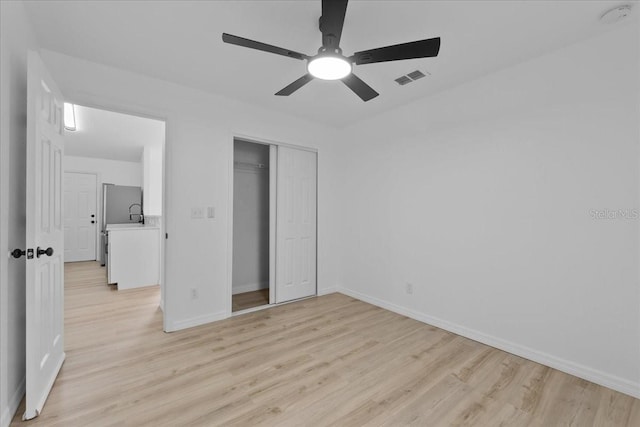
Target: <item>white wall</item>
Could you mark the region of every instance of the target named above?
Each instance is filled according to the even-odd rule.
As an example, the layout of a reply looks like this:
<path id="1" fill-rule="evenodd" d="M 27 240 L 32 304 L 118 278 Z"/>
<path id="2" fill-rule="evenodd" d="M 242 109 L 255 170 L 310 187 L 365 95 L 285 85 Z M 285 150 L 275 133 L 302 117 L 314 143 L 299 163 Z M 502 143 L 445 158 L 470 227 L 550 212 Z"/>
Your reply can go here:
<path id="1" fill-rule="evenodd" d="M 269 204 L 270 200 L 269 189 L 269 146 L 241 141 L 235 141 L 234 162 L 240 162 L 234 166 L 233 195 L 233 288 L 233 294 L 269 288 L 269 231 L 270 226 L 269 217 Z M 253 165 L 262 164 L 268 167 L 262 169 L 246 165 Z"/>
<path id="2" fill-rule="evenodd" d="M 97 175 L 97 209 L 96 216 L 97 220 L 96 235 L 96 255 L 98 260 L 102 262 L 101 237 L 100 239 L 102 219 L 102 183 L 108 183 L 118 185 L 143 187 L 143 167 L 142 162 L 133 162 L 85 157 L 71 156 L 64 156 L 64 163 L 65 172 L 79 172 L 92 173 Z"/>
<path id="3" fill-rule="evenodd" d="M 639 210 L 639 57 L 638 26 L 628 26 L 512 67 L 351 127 L 345 134 L 349 141 L 343 159 L 344 188 L 342 203 L 345 223 L 341 285 L 346 293 L 640 397 L 640 309 L 638 219 L 593 219 L 591 210 Z M 413 295 L 405 293 L 406 282 L 413 284 Z"/>
<path id="4" fill-rule="evenodd" d="M 27 49 L 35 48 L 35 38 L 21 3 L 1 1 L 0 6 L 0 101 L 0 282 L 0 426 L 8 425 L 24 393 L 25 361 L 25 257 L 18 260 L 6 258 L 7 251 L 17 248 L 25 249 L 25 218 L 26 204 L 25 197 L 26 137 Z"/>
<path id="5" fill-rule="evenodd" d="M 133 162 L 73 156 L 65 156 L 65 171 L 74 172 L 85 172 L 96 173 L 100 175 L 101 179 L 99 183 L 100 189 L 102 183 L 109 183 L 117 185 L 134 186 L 143 186 L 143 169 L 142 162 Z"/>
<path id="6" fill-rule="evenodd" d="M 166 152 L 166 184 L 164 217 L 168 234 L 166 260 L 165 329 L 174 330 L 226 317 L 231 314 L 231 220 L 230 216 L 233 139 L 235 134 L 319 148 L 319 231 L 318 276 L 319 292 L 324 293 L 336 288 L 337 259 L 335 255 L 338 237 L 335 233 L 339 212 L 334 208 L 332 192 L 341 184 L 336 180 L 337 133 L 327 128 L 296 118 L 137 74 L 46 51 L 42 55 L 66 97 L 75 103 L 166 119 L 167 131 Z M 191 208 L 213 206 L 216 212 L 215 219 L 190 219 Z M 197 289 L 198 299 L 190 299 L 191 287 Z"/>
<path id="7" fill-rule="evenodd" d="M 143 150 L 143 158 L 142 162 L 143 168 L 143 204 L 145 216 L 162 216 L 163 194 L 163 147 L 155 145 L 146 145 Z"/>

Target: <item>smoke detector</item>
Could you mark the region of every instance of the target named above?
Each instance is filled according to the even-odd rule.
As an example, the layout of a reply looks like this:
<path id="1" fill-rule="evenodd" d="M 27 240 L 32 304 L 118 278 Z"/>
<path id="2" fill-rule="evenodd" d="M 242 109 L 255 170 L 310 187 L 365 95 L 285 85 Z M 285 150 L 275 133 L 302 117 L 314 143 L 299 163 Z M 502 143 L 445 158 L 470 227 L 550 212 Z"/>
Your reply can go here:
<path id="1" fill-rule="evenodd" d="M 618 22 L 628 17 L 631 13 L 632 5 L 621 5 L 605 12 L 600 18 L 600 21 L 605 24 L 613 24 Z"/>

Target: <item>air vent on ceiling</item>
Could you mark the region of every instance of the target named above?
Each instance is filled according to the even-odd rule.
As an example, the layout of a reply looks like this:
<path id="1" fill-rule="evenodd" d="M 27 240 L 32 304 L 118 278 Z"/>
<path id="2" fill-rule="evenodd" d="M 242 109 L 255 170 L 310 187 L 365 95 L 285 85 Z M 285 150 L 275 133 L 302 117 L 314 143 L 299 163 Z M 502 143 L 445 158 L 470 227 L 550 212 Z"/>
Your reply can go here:
<path id="1" fill-rule="evenodd" d="M 400 85 L 405 85 L 412 82 L 412 81 L 409 77 L 405 76 L 402 76 L 394 80 Z"/>
<path id="2" fill-rule="evenodd" d="M 428 74 L 430 75 L 429 71 L 425 73 L 419 70 L 414 71 L 395 79 L 396 82 L 400 85 L 405 85 L 419 79 L 424 77 Z"/>
<path id="3" fill-rule="evenodd" d="M 422 72 L 418 70 L 416 70 L 412 72 L 407 74 L 407 76 L 413 80 L 416 80 L 425 77 L 425 74 Z"/>

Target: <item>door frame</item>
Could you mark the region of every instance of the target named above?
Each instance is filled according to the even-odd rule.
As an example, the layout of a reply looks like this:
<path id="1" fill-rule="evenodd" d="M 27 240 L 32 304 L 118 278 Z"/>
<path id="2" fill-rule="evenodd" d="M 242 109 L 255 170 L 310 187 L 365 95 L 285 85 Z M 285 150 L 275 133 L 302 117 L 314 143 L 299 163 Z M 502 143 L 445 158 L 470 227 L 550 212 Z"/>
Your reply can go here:
<path id="1" fill-rule="evenodd" d="M 170 139 L 169 135 L 170 123 L 168 117 L 161 114 L 157 114 L 151 110 L 128 103 L 121 103 L 114 104 L 101 97 L 97 97 L 94 99 L 84 99 L 78 103 L 73 97 L 65 98 L 65 102 L 101 110 L 143 118 L 161 121 L 165 123 L 164 142 L 162 149 L 162 219 L 160 229 L 160 263 L 161 263 L 159 284 L 161 291 L 160 307 L 163 314 L 163 331 L 167 332 L 167 327 L 168 317 L 165 310 L 166 286 L 165 280 L 166 274 L 166 253 L 167 231 L 167 219 L 168 215 L 167 208 L 170 195 L 170 190 L 167 185 L 167 176 L 170 165 L 168 149 Z M 100 245 L 99 240 L 96 245 Z M 101 194 L 100 190 L 97 194 Z"/>
<path id="2" fill-rule="evenodd" d="M 227 278 L 226 317 L 244 314 L 278 305 L 291 303 L 288 301 L 276 304 L 275 292 L 276 274 L 275 270 L 276 258 L 276 219 L 277 211 L 276 207 L 277 199 L 277 147 L 286 147 L 316 153 L 316 165 L 318 165 L 317 148 L 276 141 L 232 131 L 229 146 L 229 164 L 228 173 L 229 185 L 227 209 L 228 220 L 227 233 Z M 270 191 L 269 210 L 270 216 L 269 269 L 269 304 L 236 312 L 232 312 L 233 284 L 233 236 L 234 172 L 234 141 L 237 139 L 252 143 L 270 146 L 270 152 L 269 187 Z M 315 296 L 318 296 L 318 237 L 318 167 L 316 166 L 316 283 Z"/>
<path id="3" fill-rule="evenodd" d="M 98 261 L 98 256 L 100 252 L 100 221 L 97 220 L 101 218 L 101 206 L 98 201 L 100 193 L 99 189 L 101 180 L 102 180 L 101 173 L 97 172 L 90 172 L 83 170 L 79 170 L 73 169 L 67 170 L 63 170 L 63 174 L 69 173 L 73 173 L 90 175 L 94 175 L 96 178 L 96 190 L 95 188 L 96 195 L 95 199 L 96 201 L 96 205 L 94 210 L 96 213 L 96 238 L 95 251 L 96 261 Z M 97 216 L 100 215 L 100 218 Z"/>
<path id="4" fill-rule="evenodd" d="M 7 369 L 6 362 L 8 347 L 6 341 L 7 334 L 6 327 L 8 322 L 5 318 L 8 310 L 8 264 L 9 258 L 2 253 L 0 253 L 0 403 L 6 398 L 8 403 Z M 2 187 L 8 182 L 8 177 L 5 177 L 5 172 L 8 172 L 9 158 L 9 140 L 4 138 L 7 132 L 3 129 L 0 138 L 0 252 L 5 249 L 9 250 L 8 245 L 8 212 L 7 210 L 9 193 L 8 188 Z M 5 408 L 0 409 L 0 424 L 4 421 L 4 415 Z M 9 126 L 3 126 L 4 129 Z"/>

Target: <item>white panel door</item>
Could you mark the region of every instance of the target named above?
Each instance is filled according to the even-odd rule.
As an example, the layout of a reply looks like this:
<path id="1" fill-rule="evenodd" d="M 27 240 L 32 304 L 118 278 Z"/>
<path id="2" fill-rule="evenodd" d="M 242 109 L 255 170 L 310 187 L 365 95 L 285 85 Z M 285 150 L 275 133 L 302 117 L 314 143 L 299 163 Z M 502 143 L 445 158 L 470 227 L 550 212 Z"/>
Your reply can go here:
<path id="1" fill-rule="evenodd" d="M 314 295 L 316 294 L 316 182 L 317 154 L 314 152 L 278 146 L 277 177 L 277 212 L 276 243 L 276 302 L 283 302 Z"/>
<path id="2" fill-rule="evenodd" d="M 96 260 L 96 206 L 97 178 L 95 174 L 65 172 L 64 177 L 64 262 Z"/>
<path id="3" fill-rule="evenodd" d="M 63 216 L 62 212 L 63 144 L 64 121 L 63 116 L 63 99 L 37 53 L 30 51 L 28 60 L 27 147 L 26 241 L 28 249 L 26 264 L 26 408 L 23 419 L 32 419 L 40 413 L 65 358 L 63 338 Z"/>

